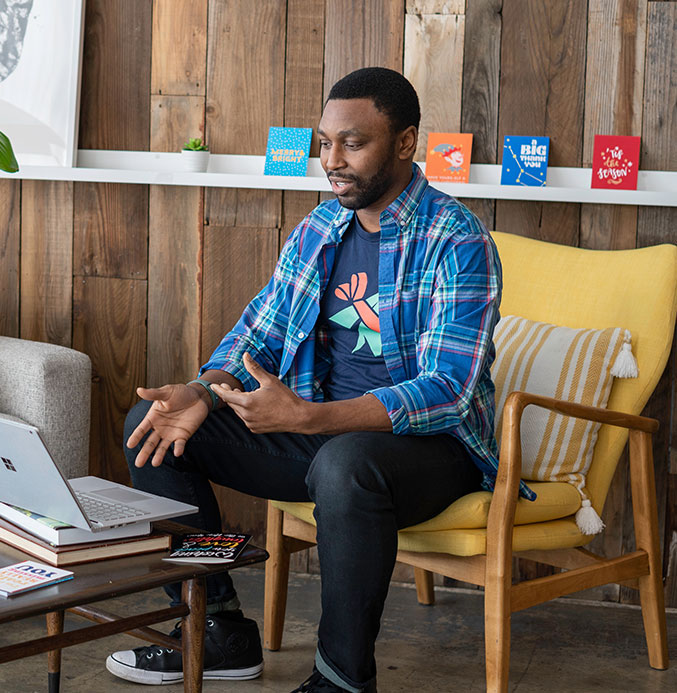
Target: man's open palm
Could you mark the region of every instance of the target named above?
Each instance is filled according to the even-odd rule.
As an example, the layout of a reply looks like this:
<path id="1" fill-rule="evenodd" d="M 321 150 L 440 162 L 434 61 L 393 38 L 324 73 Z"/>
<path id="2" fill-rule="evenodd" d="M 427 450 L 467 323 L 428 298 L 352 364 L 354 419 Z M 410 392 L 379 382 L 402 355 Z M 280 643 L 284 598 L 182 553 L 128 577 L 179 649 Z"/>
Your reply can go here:
<path id="1" fill-rule="evenodd" d="M 128 447 L 133 448 L 142 440 L 145 435 L 149 434 L 136 458 L 135 465 L 141 468 L 152 455 L 151 465 L 159 466 L 170 446 L 174 444 L 174 454 L 179 457 L 183 454 L 186 442 L 201 425 L 209 413 L 209 409 L 206 403 L 193 388 L 183 384 L 172 384 L 157 388 L 136 388 L 140 398 L 154 402 L 143 420 L 130 436 L 127 442 Z"/>

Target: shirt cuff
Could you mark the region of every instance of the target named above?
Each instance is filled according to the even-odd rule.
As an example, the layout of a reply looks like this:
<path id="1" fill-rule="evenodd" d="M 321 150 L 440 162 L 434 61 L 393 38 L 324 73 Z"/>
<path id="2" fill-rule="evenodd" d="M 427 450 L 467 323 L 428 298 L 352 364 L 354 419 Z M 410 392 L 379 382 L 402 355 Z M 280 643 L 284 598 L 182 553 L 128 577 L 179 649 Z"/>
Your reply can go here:
<path id="1" fill-rule="evenodd" d="M 393 388 L 383 387 L 368 391 L 366 394 L 372 394 L 383 404 L 392 423 L 393 433 L 399 435 L 409 434 L 412 432 L 408 414 L 404 404 L 396 392 Z"/>

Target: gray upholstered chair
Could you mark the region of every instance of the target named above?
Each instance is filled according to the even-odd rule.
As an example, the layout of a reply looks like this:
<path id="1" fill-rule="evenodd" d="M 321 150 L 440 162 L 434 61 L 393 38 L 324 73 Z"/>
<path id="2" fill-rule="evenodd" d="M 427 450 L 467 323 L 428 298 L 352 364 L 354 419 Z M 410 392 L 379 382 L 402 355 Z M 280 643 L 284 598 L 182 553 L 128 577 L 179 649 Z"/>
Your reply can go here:
<path id="1" fill-rule="evenodd" d="M 21 420 L 37 427 L 65 477 L 70 478 L 86 475 L 88 471 L 91 380 L 91 363 L 88 355 L 60 346 L 0 336 L 0 416 Z"/>

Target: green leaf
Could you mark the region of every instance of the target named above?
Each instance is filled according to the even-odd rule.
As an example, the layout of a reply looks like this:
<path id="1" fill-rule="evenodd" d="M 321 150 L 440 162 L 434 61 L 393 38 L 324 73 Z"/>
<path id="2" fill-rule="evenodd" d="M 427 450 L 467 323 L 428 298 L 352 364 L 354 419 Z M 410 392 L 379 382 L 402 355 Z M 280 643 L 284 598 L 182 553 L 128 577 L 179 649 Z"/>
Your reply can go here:
<path id="1" fill-rule="evenodd" d="M 10 140 L 4 133 L 0 132 L 0 169 L 10 173 L 18 172 L 19 168 Z"/>
<path id="2" fill-rule="evenodd" d="M 202 143 L 202 138 L 190 138 L 184 145 L 183 149 L 193 151 L 207 151 L 208 147 Z"/>

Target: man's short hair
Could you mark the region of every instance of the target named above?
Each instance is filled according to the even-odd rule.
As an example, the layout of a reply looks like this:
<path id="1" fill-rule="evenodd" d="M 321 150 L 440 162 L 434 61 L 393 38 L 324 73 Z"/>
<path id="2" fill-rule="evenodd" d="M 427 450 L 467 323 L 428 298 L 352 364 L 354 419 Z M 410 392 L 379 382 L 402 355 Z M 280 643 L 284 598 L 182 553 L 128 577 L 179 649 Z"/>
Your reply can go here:
<path id="1" fill-rule="evenodd" d="M 388 117 L 394 132 L 400 132 L 412 125 L 418 128 L 420 120 L 420 108 L 417 94 L 413 86 L 402 74 L 390 69 L 379 67 L 369 67 L 359 69 L 348 74 L 333 85 L 329 94 L 327 101 L 334 99 L 349 99 L 368 98 L 372 100 L 376 108 Z"/>

